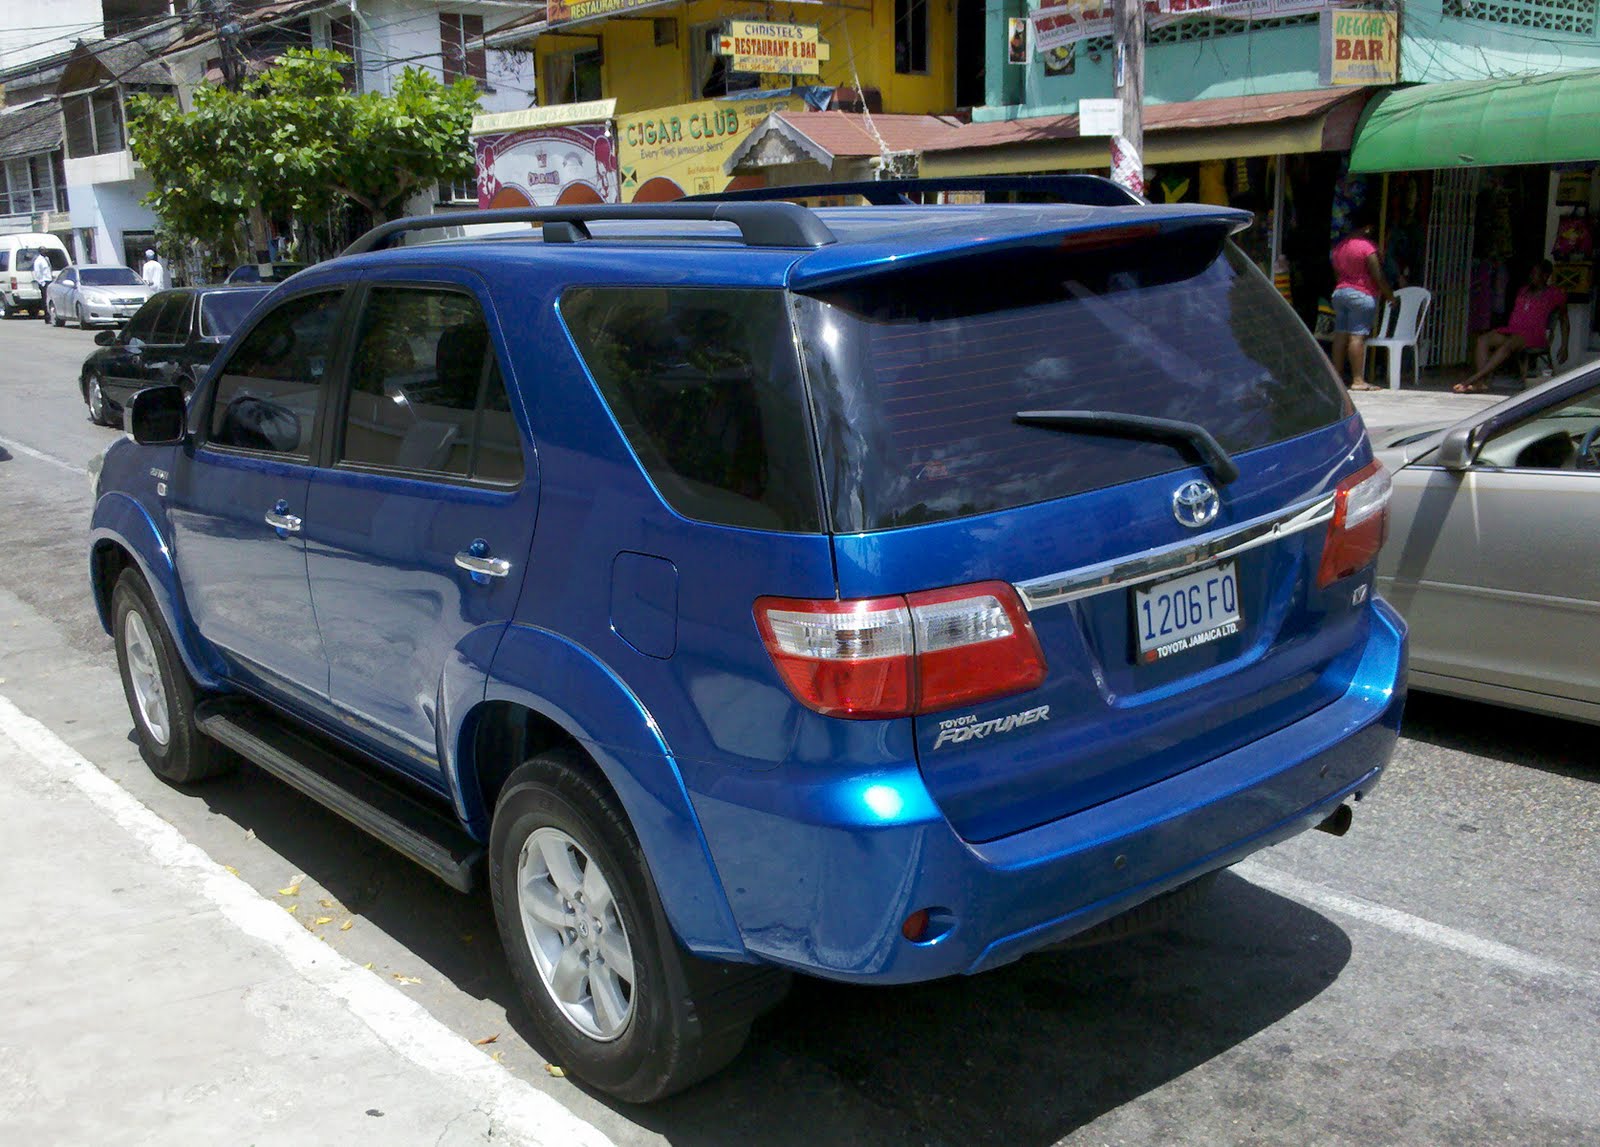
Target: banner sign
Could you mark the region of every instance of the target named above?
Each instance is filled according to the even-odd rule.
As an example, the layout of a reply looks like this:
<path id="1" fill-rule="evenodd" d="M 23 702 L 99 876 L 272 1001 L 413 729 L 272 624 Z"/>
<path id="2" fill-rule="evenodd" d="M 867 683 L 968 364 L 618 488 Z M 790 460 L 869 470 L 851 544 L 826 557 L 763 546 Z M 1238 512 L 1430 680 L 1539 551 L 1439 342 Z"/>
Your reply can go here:
<path id="1" fill-rule="evenodd" d="M 618 202 L 617 156 L 608 123 L 537 128 L 495 135 L 483 135 L 473 138 L 478 180 L 478 201 L 481 208 Z"/>
<path id="2" fill-rule="evenodd" d="M 1395 13 L 1364 10 L 1334 9 L 1324 21 L 1327 40 L 1325 82 L 1331 85 L 1367 85 L 1392 84 L 1397 81 L 1397 18 Z"/>
<path id="3" fill-rule="evenodd" d="M 509 133 L 519 130 L 584 123 L 600 122 L 611 118 L 615 111 L 616 99 L 612 98 L 569 104 L 551 105 L 497 113 L 480 113 L 473 117 L 470 132 L 472 136 Z"/>
<path id="4" fill-rule="evenodd" d="M 709 194 L 726 189 L 732 179 L 722 168 L 727 155 L 772 112 L 804 110 L 803 98 L 787 93 L 763 98 L 709 100 L 616 117 L 621 201 L 658 202 L 692 194 Z"/>
<path id="5" fill-rule="evenodd" d="M 633 12 L 642 9 L 663 5 L 668 0 L 547 0 L 547 26 L 589 20 Z"/>
<path id="6" fill-rule="evenodd" d="M 1109 0 L 1041 0 L 1040 5 L 1030 18 L 1033 23 L 1035 50 L 1041 54 L 1079 40 L 1112 35 L 1114 7 Z M 1307 14 L 1331 8 L 1333 0 L 1145 0 L 1147 28 L 1156 28 L 1194 17 L 1206 16 L 1241 19 L 1265 19 Z"/>
<path id="7" fill-rule="evenodd" d="M 738 72 L 785 75 L 816 75 L 820 70 L 820 62 L 829 59 L 829 46 L 819 39 L 818 27 L 730 19 L 727 32 L 720 37 L 719 54 L 730 57 L 729 69 Z"/>

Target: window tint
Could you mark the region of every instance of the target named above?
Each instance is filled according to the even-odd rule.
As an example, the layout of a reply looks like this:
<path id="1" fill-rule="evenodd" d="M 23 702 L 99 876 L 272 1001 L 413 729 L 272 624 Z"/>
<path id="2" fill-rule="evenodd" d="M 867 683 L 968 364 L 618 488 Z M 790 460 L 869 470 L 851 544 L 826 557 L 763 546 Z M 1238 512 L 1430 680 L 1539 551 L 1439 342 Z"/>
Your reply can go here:
<path id="1" fill-rule="evenodd" d="M 163 305 L 162 299 L 153 297 L 144 303 L 129 321 L 125 329 L 125 340 L 131 342 L 135 340 L 142 342 L 153 342 L 153 333 L 156 321 Z"/>
<path id="2" fill-rule="evenodd" d="M 342 303 L 342 292 L 321 292 L 289 299 L 268 312 L 241 341 L 222 369 L 211 414 L 210 440 L 215 444 L 302 457 L 310 456 L 322 383 L 331 364 L 335 327 Z"/>
<path id="3" fill-rule="evenodd" d="M 1475 459 L 1479 466 L 1503 468 L 1550 470 L 1578 470 L 1593 473 L 1600 468 L 1600 389 L 1592 389 L 1501 431 L 1489 440 Z"/>
<path id="4" fill-rule="evenodd" d="M 586 288 L 567 292 L 561 310 L 590 372 L 638 458 L 667 501 L 685 516 L 726 524 L 787 531 L 818 530 L 817 481 L 790 326 L 781 290 Z"/>
<path id="5" fill-rule="evenodd" d="M 186 341 L 189 312 L 192 296 L 185 293 L 174 292 L 160 295 L 161 307 L 157 315 L 150 341 L 157 344 L 176 344 Z"/>
<path id="6" fill-rule="evenodd" d="M 1220 256 L 1215 237 L 1115 248 L 1098 254 L 1036 254 L 965 260 L 945 268 L 888 276 L 819 298 L 799 297 L 801 342 L 815 406 L 830 516 L 839 531 L 885 528 L 984 513 L 1071 495 L 1185 467 L 1192 459 L 1169 445 L 1018 425 L 1012 417 L 1021 410 L 1094 410 L 1182 419 L 1203 425 L 1231 454 L 1255 449 L 1335 422 L 1350 413 L 1347 397 L 1309 335 L 1264 277 L 1230 244 Z"/>
<path id="7" fill-rule="evenodd" d="M 143 281 L 139 275 L 128 268 L 86 268 L 82 270 L 81 277 L 85 286 L 143 286 Z"/>
<path id="8" fill-rule="evenodd" d="M 369 294 L 352 360 L 350 391 L 340 457 L 344 462 L 500 482 L 518 482 L 524 476 L 520 440 L 483 314 L 473 297 L 459 292 L 412 288 L 377 287 Z"/>
<path id="9" fill-rule="evenodd" d="M 232 333 L 268 291 L 263 289 L 258 291 L 226 291 L 208 293 L 202 296 L 201 335 L 220 339 Z"/>

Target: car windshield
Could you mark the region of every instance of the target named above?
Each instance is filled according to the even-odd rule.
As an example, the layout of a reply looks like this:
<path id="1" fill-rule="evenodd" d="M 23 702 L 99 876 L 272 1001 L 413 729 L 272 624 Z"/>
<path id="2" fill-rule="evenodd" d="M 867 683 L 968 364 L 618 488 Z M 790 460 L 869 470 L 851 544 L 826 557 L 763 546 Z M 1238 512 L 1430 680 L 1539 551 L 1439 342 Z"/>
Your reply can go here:
<path id="1" fill-rule="evenodd" d="M 206 337 L 223 338 L 231 334 L 255 305 L 269 291 L 242 290 L 209 293 L 203 296 L 201 313 L 202 323 L 201 334 Z"/>
<path id="2" fill-rule="evenodd" d="M 83 268 L 78 276 L 82 285 L 91 287 L 132 286 L 143 285 L 143 281 L 131 269 L 118 267 L 119 268 Z"/>

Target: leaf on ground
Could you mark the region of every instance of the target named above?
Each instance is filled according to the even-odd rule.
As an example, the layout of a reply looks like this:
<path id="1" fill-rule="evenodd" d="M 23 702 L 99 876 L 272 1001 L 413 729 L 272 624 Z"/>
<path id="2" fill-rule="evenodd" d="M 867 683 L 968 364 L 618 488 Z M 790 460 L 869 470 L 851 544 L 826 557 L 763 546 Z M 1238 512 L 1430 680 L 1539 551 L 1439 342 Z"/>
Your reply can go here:
<path id="1" fill-rule="evenodd" d="M 545 1071 L 553 1077 L 560 1078 L 564 1078 L 566 1074 L 564 1067 L 549 1063 L 544 1064 Z"/>
<path id="2" fill-rule="evenodd" d="M 404 985 L 420 985 L 422 981 L 418 978 L 397 973 L 392 973 L 392 978 Z"/>
<path id="3" fill-rule="evenodd" d="M 475 1045 L 482 1046 L 492 1044 L 497 1042 L 499 1037 L 499 1032 L 473 1041 Z"/>
<path id="4" fill-rule="evenodd" d="M 333 900 L 326 898 L 321 898 L 318 902 L 320 907 L 327 909 L 331 909 L 335 906 Z"/>
<path id="5" fill-rule="evenodd" d="M 313 923 L 318 926 L 325 925 L 333 922 L 333 917 L 324 915 L 316 917 Z"/>
<path id="6" fill-rule="evenodd" d="M 297 896 L 301 885 L 297 882 L 277 890 L 277 895 L 288 897 Z"/>
<path id="7" fill-rule="evenodd" d="M 353 925 L 353 919 L 348 919 L 338 926 L 340 931 L 349 931 Z"/>
<path id="8" fill-rule="evenodd" d="M 298 904 L 285 905 L 285 910 L 291 914 L 297 912 Z"/>
<path id="9" fill-rule="evenodd" d="M 236 877 L 239 875 L 238 869 L 230 865 L 225 865 L 224 868 L 227 872 Z"/>
<path id="10" fill-rule="evenodd" d="M 371 962 L 366 962 L 368 963 L 363 964 L 363 968 L 366 970 L 373 970 L 375 965 Z"/>
<path id="11" fill-rule="evenodd" d="M 503 1063 L 504 1052 L 498 1050 L 491 1053 L 491 1058 L 497 1063 Z"/>

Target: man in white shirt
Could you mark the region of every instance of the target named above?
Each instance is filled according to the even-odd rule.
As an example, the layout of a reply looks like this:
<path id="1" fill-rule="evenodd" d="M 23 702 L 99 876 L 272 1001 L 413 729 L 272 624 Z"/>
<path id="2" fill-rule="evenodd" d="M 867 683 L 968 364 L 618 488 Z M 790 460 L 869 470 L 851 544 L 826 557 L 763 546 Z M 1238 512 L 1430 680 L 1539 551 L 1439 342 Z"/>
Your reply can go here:
<path id="1" fill-rule="evenodd" d="M 48 312 L 45 306 L 45 298 L 48 286 L 54 279 L 54 268 L 45 251 L 41 249 L 36 255 L 31 268 L 32 275 L 40 293 L 40 316 L 47 318 Z"/>
<path id="2" fill-rule="evenodd" d="M 164 290 L 167 285 L 167 279 L 165 267 L 157 258 L 154 249 L 147 249 L 145 253 L 145 260 L 141 272 L 141 276 L 145 283 L 157 291 Z"/>

